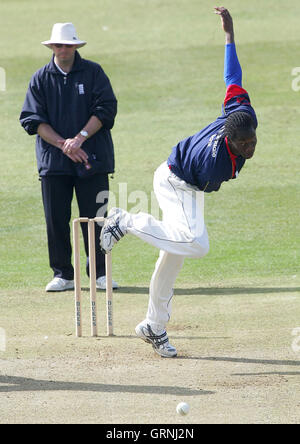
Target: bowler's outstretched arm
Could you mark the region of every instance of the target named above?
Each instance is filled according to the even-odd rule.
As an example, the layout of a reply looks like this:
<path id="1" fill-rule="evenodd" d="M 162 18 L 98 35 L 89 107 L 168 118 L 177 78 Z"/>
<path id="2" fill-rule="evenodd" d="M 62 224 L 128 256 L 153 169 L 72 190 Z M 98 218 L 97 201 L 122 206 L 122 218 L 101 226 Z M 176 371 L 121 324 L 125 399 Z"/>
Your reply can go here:
<path id="1" fill-rule="evenodd" d="M 215 7 L 215 13 L 221 17 L 222 26 L 225 33 L 225 43 L 224 72 L 224 80 L 227 87 L 234 84 L 242 87 L 242 70 L 237 56 L 234 38 L 234 34 L 233 21 L 231 16 L 229 12 L 226 8 L 222 7 Z"/>

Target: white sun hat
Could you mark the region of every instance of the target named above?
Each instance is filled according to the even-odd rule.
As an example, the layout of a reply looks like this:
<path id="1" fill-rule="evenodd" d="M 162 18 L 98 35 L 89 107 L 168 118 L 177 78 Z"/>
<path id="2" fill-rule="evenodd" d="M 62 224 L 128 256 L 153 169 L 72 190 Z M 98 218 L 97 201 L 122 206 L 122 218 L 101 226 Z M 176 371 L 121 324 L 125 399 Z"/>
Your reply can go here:
<path id="1" fill-rule="evenodd" d="M 50 40 L 40 42 L 44 45 L 51 48 L 50 44 L 57 44 L 76 45 L 78 48 L 84 46 L 87 42 L 78 39 L 74 25 L 71 23 L 57 23 L 53 25 L 51 37 Z"/>

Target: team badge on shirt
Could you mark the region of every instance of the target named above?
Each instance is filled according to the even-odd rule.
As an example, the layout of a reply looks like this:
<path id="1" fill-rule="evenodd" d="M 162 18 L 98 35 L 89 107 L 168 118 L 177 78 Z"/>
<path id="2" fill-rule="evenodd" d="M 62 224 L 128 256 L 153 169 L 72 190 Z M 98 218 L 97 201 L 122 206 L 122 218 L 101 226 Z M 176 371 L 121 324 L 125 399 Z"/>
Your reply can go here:
<path id="1" fill-rule="evenodd" d="M 85 93 L 84 89 L 84 85 L 82 84 L 78 84 L 78 89 L 79 95 L 84 95 Z"/>

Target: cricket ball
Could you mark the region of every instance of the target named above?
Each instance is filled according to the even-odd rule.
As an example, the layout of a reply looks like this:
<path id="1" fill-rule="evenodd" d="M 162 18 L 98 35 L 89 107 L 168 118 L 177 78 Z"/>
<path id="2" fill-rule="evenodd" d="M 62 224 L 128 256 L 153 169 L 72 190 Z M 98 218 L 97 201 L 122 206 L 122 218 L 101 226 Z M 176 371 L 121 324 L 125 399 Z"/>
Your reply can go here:
<path id="1" fill-rule="evenodd" d="M 180 402 L 177 406 L 176 409 L 177 413 L 182 416 L 184 416 L 188 414 L 190 408 L 188 404 L 184 402 Z"/>

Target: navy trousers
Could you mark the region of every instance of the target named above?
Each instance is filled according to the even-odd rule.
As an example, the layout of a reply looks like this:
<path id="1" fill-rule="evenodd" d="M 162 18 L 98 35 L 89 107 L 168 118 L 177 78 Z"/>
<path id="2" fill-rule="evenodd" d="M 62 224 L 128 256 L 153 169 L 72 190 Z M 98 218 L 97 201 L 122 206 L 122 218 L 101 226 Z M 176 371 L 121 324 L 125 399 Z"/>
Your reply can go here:
<path id="1" fill-rule="evenodd" d="M 107 174 L 96 174 L 84 179 L 73 176 L 45 176 L 41 177 L 41 183 L 43 202 L 47 228 L 49 259 L 50 266 L 54 272 L 54 276 L 69 280 L 73 280 L 74 276 L 74 270 L 72 264 L 72 249 L 70 235 L 70 226 L 73 195 L 75 191 L 80 217 L 84 217 L 93 218 L 97 216 L 105 216 L 108 202 L 109 179 Z M 96 272 L 97 278 L 101 276 L 105 275 L 105 256 L 100 249 L 99 238 L 101 230 L 100 224 L 95 224 L 96 252 Z M 88 241 L 88 232 L 87 223 L 81 225 L 87 259 L 86 266 L 87 275 L 88 273 L 89 256 Z"/>

